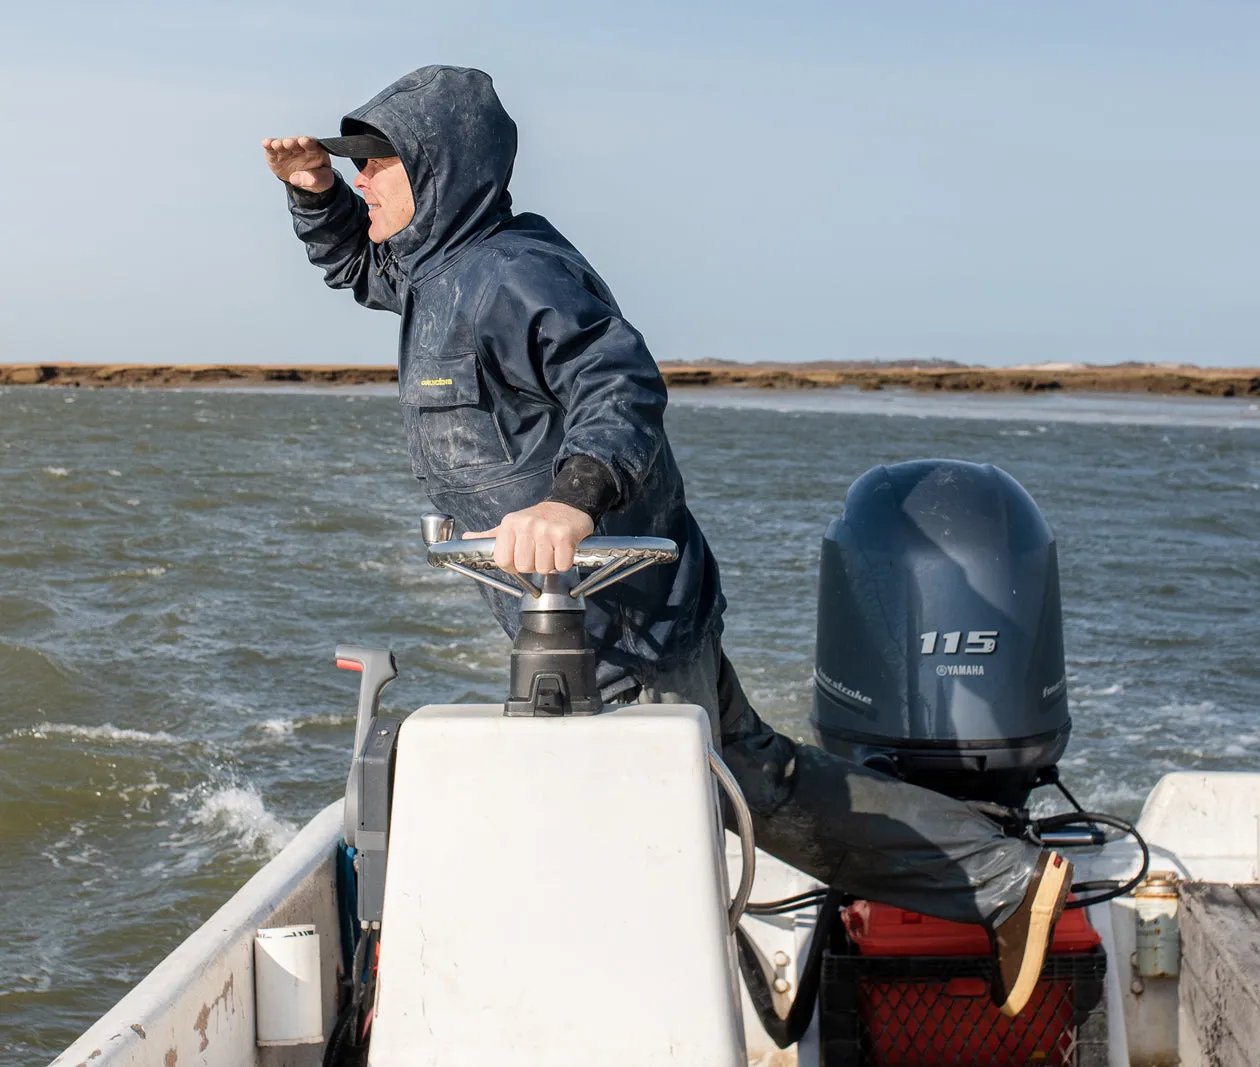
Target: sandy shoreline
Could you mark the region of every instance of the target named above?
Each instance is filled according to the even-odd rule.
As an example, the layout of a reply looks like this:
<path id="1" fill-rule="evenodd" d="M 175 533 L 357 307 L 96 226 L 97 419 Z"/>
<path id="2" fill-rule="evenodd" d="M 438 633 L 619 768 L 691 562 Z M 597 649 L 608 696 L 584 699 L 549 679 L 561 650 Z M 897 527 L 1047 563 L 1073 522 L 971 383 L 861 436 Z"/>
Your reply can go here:
<path id="1" fill-rule="evenodd" d="M 767 363 L 746 364 L 712 361 L 699 363 L 661 363 L 662 374 L 670 387 L 712 387 L 770 389 L 856 388 L 866 390 L 905 388 L 930 392 L 985 392 L 1022 393 L 1066 391 L 1226 397 L 1260 396 L 1260 368 L 1208 368 L 1136 364 L 1106 365 L 1052 364 L 1019 368 L 993 368 L 953 365 L 920 366 L 869 362 Z M 96 388 L 114 387 L 153 388 L 204 386 L 328 385 L 332 386 L 387 385 L 398 380 L 393 366 L 310 366 L 0 363 L 0 385 L 43 385 Z"/>

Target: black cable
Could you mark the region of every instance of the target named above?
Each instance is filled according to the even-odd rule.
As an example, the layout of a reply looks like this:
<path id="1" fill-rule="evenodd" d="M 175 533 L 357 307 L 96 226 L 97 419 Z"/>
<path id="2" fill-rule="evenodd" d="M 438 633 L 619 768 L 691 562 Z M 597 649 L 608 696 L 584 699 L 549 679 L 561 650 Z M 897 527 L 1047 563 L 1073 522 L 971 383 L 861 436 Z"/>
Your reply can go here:
<path id="1" fill-rule="evenodd" d="M 358 1041 L 360 1007 L 364 998 L 365 980 L 363 973 L 366 961 L 369 942 L 373 939 L 371 934 L 363 933 L 358 939 L 355 949 L 349 977 L 351 996 L 336 1019 L 321 1062 L 321 1067 L 358 1067 L 366 1063 L 367 1043 Z"/>
<path id="2" fill-rule="evenodd" d="M 1042 847 L 1041 833 L 1071 827 L 1084 827 L 1100 834 L 1099 824 L 1117 829 L 1136 840 L 1142 854 L 1142 864 L 1136 876 L 1122 884 L 1113 879 L 1074 883 L 1070 889 L 1077 893 L 1105 890 L 1087 899 L 1068 902 L 1065 909 L 1076 909 L 1106 902 L 1131 892 L 1146 876 L 1150 863 L 1149 847 L 1133 825 L 1120 817 L 1086 811 L 1063 783 L 1057 777 L 1039 784 L 1054 784 L 1076 811 L 1035 819 L 1030 818 L 1027 811 L 987 802 L 969 802 L 972 808 L 989 817 L 1014 836 L 1025 837 Z"/>
<path id="3" fill-rule="evenodd" d="M 364 1005 L 360 1013 L 360 1045 L 365 1052 L 368 1047 L 372 1018 L 375 1007 L 375 995 L 377 975 L 377 957 L 379 950 L 379 930 L 373 929 L 364 938 L 369 944 L 367 954 L 370 958 L 370 964 L 365 959 L 360 990 L 360 998 Z"/>
<path id="4" fill-rule="evenodd" d="M 765 1030 L 781 1050 L 800 1040 L 813 1016 L 818 993 L 824 951 L 830 941 L 831 929 L 839 912 L 840 892 L 830 889 L 823 892 L 824 898 L 803 966 L 799 973 L 797 991 L 786 1016 L 780 1016 L 774 1008 L 773 995 L 761 967 L 757 949 L 742 925 L 736 927 L 737 955 L 741 972 L 752 1003 Z"/>
<path id="5" fill-rule="evenodd" d="M 761 916 L 769 916 L 786 914 L 812 906 L 825 898 L 829 890 L 824 888 L 808 891 L 789 897 L 774 901 L 755 903 L 750 902 L 745 908 L 746 914 Z"/>
<path id="6" fill-rule="evenodd" d="M 1079 813 L 1083 813 L 1084 809 L 1072 794 L 1057 776 L 1053 783 L 1076 810 Z"/>
<path id="7" fill-rule="evenodd" d="M 352 1008 L 357 1009 L 361 1003 L 364 987 L 364 970 L 369 942 L 371 938 L 370 933 L 365 933 L 359 938 L 356 948 L 352 968 L 352 993 L 351 1004 Z"/>
<path id="8" fill-rule="evenodd" d="M 1066 909 L 1076 909 L 1102 903 L 1127 894 L 1137 887 L 1146 876 L 1150 863 L 1150 853 L 1148 845 L 1132 824 L 1115 816 L 1081 810 L 1078 805 L 1078 811 L 1032 821 L 1029 828 L 1033 833 L 1039 834 L 1072 826 L 1094 826 L 1100 824 L 1121 830 L 1136 841 L 1142 853 L 1142 862 L 1139 872 L 1127 882 L 1120 884 L 1113 880 L 1100 880 L 1088 882 L 1074 883 L 1071 888 L 1073 892 L 1093 892 L 1097 890 L 1107 890 L 1092 897 L 1067 903 Z"/>
<path id="9" fill-rule="evenodd" d="M 750 912 L 754 917 L 763 918 L 790 915 L 807 908 L 814 907 L 824 899 L 823 894 L 813 899 L 778 909 L 769 909 Z"/>

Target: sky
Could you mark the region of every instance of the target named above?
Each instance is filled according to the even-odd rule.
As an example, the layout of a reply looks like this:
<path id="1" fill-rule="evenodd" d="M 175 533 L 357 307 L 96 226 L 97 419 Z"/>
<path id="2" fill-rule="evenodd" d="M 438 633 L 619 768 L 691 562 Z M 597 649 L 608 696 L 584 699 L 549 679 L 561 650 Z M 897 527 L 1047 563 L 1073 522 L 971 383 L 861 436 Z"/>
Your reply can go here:
<path id="1" fill-rule="evenodd" d="M 1254 0 L 777 0 L 596 0 L 331 3 L 327 0 L 210 0 L 0 3 L 0 242 L 0 362 L 393 363 L 398 320 L 326 288 L 292 233 L 282 190 L 263 164 L 261 137 L 336 133 L 340 117 L 409 69 L 438 61 L 486 69 L 521 131 L 513 189 L 517 209 L 544 213 L 592 261 L 659 360 L 947 359 L 998 366 L 1051 361 L 1196 363 L 1202 366 L 1260 366 L 1260 4 Z"/>

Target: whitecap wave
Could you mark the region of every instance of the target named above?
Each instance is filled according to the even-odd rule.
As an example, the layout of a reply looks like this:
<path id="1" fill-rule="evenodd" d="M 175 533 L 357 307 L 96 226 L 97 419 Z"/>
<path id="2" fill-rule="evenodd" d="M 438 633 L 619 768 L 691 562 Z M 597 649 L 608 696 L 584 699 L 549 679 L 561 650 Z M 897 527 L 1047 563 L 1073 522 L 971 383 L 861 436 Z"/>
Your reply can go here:
<path id="1" fill-rule="evenodd" d="M 1124 692 L 1125 688 L 1124 683 L 1113 683 L 1113 684 L 1097 688 L 1088 684 L 1082 685 L 1074 692 L 1081 697 L 1116 696 Z"/>
<path id="2" fill-rule="evenodd" d="M 161 577 L 168 573 L 168 567 L 161 565 L 156 565 L 150 567 L 112 572 L 110 577 L 115 578 L 130 578 Z"/>
<path id="3" fill-rule="evenodd" d="M 63 467 L 57 467 L 49 466 L 42 468 L 44 473 L 54 477 L 61 478 L 68 477 L 69 473 L 68 469 Z"/>
<path id="4" fill-rule="evenodd" d="M 1209 699 L 1196 703 L 1172 702 L 1160 706 L 1156 709 L 1157 713 L 1183 716 L 1188 715 L 1203 715 L 1208 714 L 1216 710 L 1217 704 Z"/>
<path id="5" fill-rule="evenodd" d="M 295 723 L 288 719 L 277 718 L 264 721 L 255 725 L 256 729 L 269 738 L 285 738 L 291 736 L 295 729 Z"/>
<path id="6" fill-rule="evenodd" d="M 312 726 L 338 726 L 356 722 L 356 713 L 352 711 L 347 713 L 339 713 L 329 712 L 312 715 L 304 718 L 297 724 L 303 727 Z"/>
<path id="7" fill-rule="evenodd" d="M 194 825 L 211 830 L 218 836 L 229 839 L 239 851 L 251 852 L 260 847 L 269 855 L 273 855 L 292 839 L 296 832 L 294 824 L 269 812 L 259 792 L 251 786 L 228 785 L 203 793 L 199 804 L 189 818 Z"/>
<path id="8" fill-rule="evenodd" d="M 133 742 L 166 745 L 174 745 L 186 743 L 183 739 L 163 731 L 149 732 L 133 729 L 116 727 L 109 723 L 93 726 L 57 723 L 45 723 L 12 731 L 10 737 L 30 737 L 38 739 L 45 739 L 50 736 L 68 736 L 79 740 L 117 742 Z"/>

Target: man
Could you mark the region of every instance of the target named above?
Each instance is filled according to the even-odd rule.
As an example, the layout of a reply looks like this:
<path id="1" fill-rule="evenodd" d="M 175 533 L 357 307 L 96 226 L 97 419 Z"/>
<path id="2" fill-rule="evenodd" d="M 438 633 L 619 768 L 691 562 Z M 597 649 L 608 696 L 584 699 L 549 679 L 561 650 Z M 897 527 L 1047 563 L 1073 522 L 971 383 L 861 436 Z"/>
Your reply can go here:
<path id="1" fill-rule="evenodd" d="M 683 701 L 705 707 L 754 814 L 757 841 L 770 852 L 845 892 L 957 921 L 986 923 L 999 955 L 994 997 L 1008 1015 L 1024 1006 L 1041 968 L 1048 939 L 1070 884 L 1070 866 L 1058 856 L 1009 838 L 968 807 L 788 740 L 761 723 L 721 650 L 723 600 L 716 561 L 686 504 L 680 475 L 663 429 L 666 388 L 640 334 L 625 320 L 606 285 L 577 250 L 540 215 L 513 213 L 508 187 L 516 150 L 516 130 L 484 72 L 434 65 L 406 75 L 342 120 L 340 137 L 265 139 L 267 165 L 286 184 L 295 230 L 331 287 L 351 289 L 360 304 L 400 314 L 399 390 L 412 465 L 434 505 L 454 516 L 465 536 L 495 537 L 495 562 L 506 571 L 543 572 L 570 568 L 576 544 L 591 534 L 667 536 L 680 546 L 676 564 L 644 570 L 588 600 L 587 624 L 604 701 Z M 511 636 L 519 626 L 513 599 L 481 587 L 497 618 Z M 329 152 L 354 159 L 360 199 L 331 167 Z"/>

